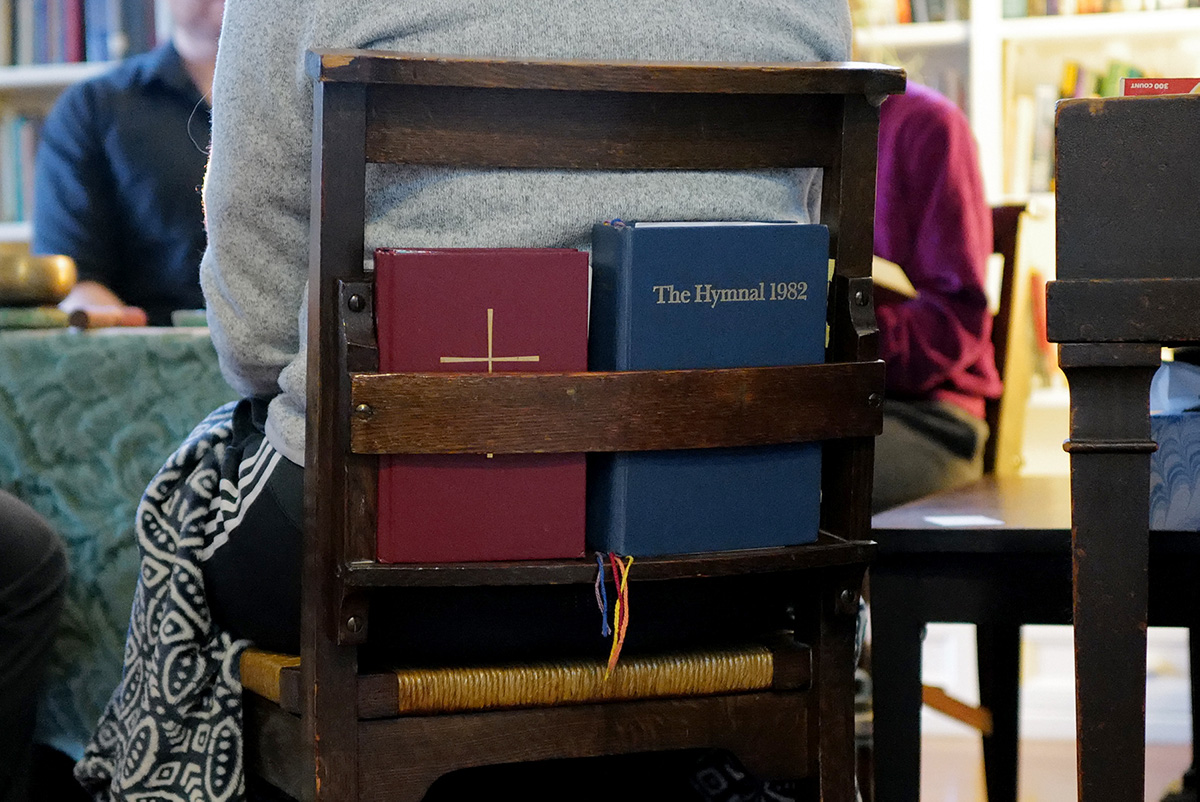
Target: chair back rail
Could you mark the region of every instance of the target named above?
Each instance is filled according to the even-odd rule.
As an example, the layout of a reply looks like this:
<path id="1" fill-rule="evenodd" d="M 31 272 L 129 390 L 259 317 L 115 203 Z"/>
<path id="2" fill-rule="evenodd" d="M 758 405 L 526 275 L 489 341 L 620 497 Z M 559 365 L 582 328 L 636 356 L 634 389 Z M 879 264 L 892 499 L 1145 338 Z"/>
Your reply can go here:
<path id="1" fill-rule="evenodd" d="M 353 374 L 351 381 L 351 450 L 366 454 L 508 453 L 596 452 L 749 446 L 879 434 L 881 423 L 879 386 L 884 371 L 882 362 L 715 370 L 495 374 L 457 373 Z"/>

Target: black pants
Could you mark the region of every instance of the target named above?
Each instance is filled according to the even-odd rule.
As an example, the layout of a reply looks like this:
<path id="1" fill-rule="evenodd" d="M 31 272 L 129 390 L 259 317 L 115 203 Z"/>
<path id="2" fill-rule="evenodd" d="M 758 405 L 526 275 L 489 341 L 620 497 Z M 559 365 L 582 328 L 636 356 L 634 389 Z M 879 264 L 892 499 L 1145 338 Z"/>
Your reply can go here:
<path id="1" fill-rule="evenodd" d="M 275 452 L 263 435 L 268 401 L 264 399 L 245 399 L 235 408 L 233 440 L 226 448 L 220 471 L 223 485 L 237 487 L 238 519 L 227 528 L 228 538 L 204 564 L 205 591 L 213 620 L 236 637 L 249 639 L 260 649 L 296 654 L 300 644 L 300 590 L 303 507 L 303 469 Z M 255 474 L 251 482 L 239 482 L 243 464 L 251 460 L 266 460 L 269 467 Z"/>
<path id="2" fill-rule="evenodd" d="M 30 799 L 29 776 L 35 719 L 41 684 L 57 630 L 68 574 L 67 564 L 61 539 L 40 516 L 13 496 L 0 490 L 0 802 L 25 802 Z"/>

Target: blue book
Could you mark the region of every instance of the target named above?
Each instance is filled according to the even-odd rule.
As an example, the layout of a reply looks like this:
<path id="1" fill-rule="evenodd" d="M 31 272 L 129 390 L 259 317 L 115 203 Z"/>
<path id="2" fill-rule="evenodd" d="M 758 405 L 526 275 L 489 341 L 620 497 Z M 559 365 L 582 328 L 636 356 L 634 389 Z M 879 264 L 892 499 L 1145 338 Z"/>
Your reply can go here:
<path id="1" fill-rule="evenodd" d="M 588 367 L 593 370 L 685 369 L 770 366 L 818 363 L 824 360 L 829 249 L 827 227 L 792 223 L 614 223 L 594 226 L 592 244 L 593 284 Z M 590 550 L 642 556 L 795 545 L 817 539 L 820 486 L 820 444 L 791 444 L 776 446 L 588 455 L 588 543 Z"/>
<path id="2" fill-rule="evenodd" d="M 85 0 L 84 12 L 85 54 L 86 61 L 105 61 L 109 59 L 108 39 L 109 35 L 109 0 Z"/>

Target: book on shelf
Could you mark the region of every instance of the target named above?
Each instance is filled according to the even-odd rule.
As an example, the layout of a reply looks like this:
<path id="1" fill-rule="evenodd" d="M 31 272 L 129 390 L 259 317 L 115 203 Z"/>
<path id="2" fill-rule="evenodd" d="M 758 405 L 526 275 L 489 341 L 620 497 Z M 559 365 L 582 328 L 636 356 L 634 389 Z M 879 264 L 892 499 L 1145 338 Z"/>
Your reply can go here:
<path id="1" fill-rule="evenodd" d="M 780 222 L 744 223 L 611 222 L 593 227 L 592 329 L 589 344 L 590 370 L 694 369 L 809 364 L 824 360 L 829 235 L 825 226 Z M 820 443 L 758 447 L 591 454 L 588 466 L 588 545 L 593 550 L 640 556 L 792 545 L 816 540 L 820 489 Z"/>
<path id="2" fill-rule="evenodd" d="M 1122 92 L 1122 86 L 1125 78 L 1139 78 L 1144 76 L 1142 70 L 1131 64 L 1117 60 L 1110 60 L 1106 69 L 1100 76 L 1097 83 L 1097 93 L 1103 97 L 1119 96 Z"/>
<path id="3" fill-rule="evenodd" d="M 1138 96 L 1171 95 L 1200 94 L 1200 77 L 1186 78 L 1165 78 L 1125 77 L 1120 80 L 1119 95 L 1127 97 Z"/>
<path id="4" fill-rule="evenodd" d="M 910 0 L 861 0 L 861 2 L 851 4 L 851 10 L 855 27 L 867 27 L 912 22 L 912 14 Z"/>
<path id="5" fill-rule="evenodd" d="M 1027 0 L 1002 0 L 1002 16 L 1006 18 L 1026 17 L 1029 11 Z"/>
<path id="6" fill-rule="evenodd" d="M 1014 96 L 1012 110 L 1008 120 L 1009 130 L 1005 143 L 1005 177 L 1007 194 L 1016 197 L 1027 197 L 1031 190 L 1031 174 L 1035 121 L 1035 104 L 1033 96 L 1025 93 Z"/>
<path id="7" fill-rule="evenodd" d="M 0 65 L 27 65 L 49 63 L 67 63 L 115 59 L 151 50 L 159 41 L 157 21 L 164 9 L 160 8 L 161 0 L 0 0 Z"/>
<path id="8" fill-rule="evenodd" d="M 86 33 L 85 0 L 63 0 L 62 32 L 62 46 L 63 60 L 70 63 L 86 61 Z"/>
<path id="9" fill-rule="evenodd" d="M 1031 192 L 1049 192 L 1053 190 L 1055 112 L 1058 99 L 1058 87 L 1053 84 L 1042 83 L 1035 86 L 1033 96 L 1033 121 L 1029 176 L 1029 188 Z"/>
<path id="10" fill-rule="evenodd" d="M 10 109 L 0 109 L 0 192 L 0 221 L 10 222 L 26 219 L 33 206 L 35 156 L 42 123 L 42 119 L 22 115 Z"/>
<path id="11" fill-rule="evenodd" d="M 380 369 L 384 372 L 570 372 L 586 370 L 589 276 L 587 253 L 568 249 L 382 249 L 375 251 L 375 301 Z M 439 455 L 389 455 L 381 458 L 378 488 L 377 557 L 382 562 L 403 563 L 578 558 L 584 553 L 585 497 L 585 458 L 583 454 Z"/>
<path id="12" fill-rule="evenodd" d="M 106 1 L 101 0 L 88 0 L 84 7 L 84 49 L 86 61 L 105 61 L 109 59 L 108 39 L 109 23 L 109 14 Z"/>

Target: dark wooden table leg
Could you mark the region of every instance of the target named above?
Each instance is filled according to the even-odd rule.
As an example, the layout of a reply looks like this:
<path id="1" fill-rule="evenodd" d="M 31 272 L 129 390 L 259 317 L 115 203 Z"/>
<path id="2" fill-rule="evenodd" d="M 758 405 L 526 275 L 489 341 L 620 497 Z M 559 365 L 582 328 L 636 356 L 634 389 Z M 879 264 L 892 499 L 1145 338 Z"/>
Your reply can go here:
<path id="1" fill-rule="evenodd" d="M 875 799 L 879 802 L 914 802 L 919 799 L 920 779 L 920 715 L 922 703 L 921 680 L 921 649 L 924 624 L 916 610 L 906 603 L 903 590 L 908 580 L 892 575 L 880 565 L 872 568 L 870 577 L 872 629 L 871 638 L 871 673 L 874 696 L 874 737 Z"/>
<path id="2" fill-rule="evenodd" d="M 1069 379 L 1071 398 L 1070 439 L 1066 447 L 1071 455 L 1078 780 L 1079 802 L 1138 802 L 1144 795 L 1145 755 L 1145 712 L 1149 489 L 1150 455 L 1155 446 L 1150 439 L 1148 395 L 1150 380 L 1159 363 L 1160 346 L 1144 344 L 1064 344 L 1060 351 L 1060 363 Z"/>
<path id="3" fill-rule="evenodd" d="M 1020 624 L 1013 622 L 996 624 L 979 624 L 976 628 L 980 704 L 991 712 L 993 724 L 992 735 L 983 737 L 983 749 L 987 796 L 988 802 L 1016 802 L 1018 789 Z"/>

